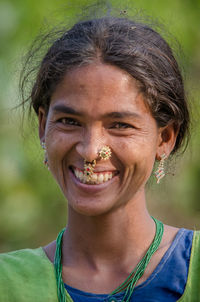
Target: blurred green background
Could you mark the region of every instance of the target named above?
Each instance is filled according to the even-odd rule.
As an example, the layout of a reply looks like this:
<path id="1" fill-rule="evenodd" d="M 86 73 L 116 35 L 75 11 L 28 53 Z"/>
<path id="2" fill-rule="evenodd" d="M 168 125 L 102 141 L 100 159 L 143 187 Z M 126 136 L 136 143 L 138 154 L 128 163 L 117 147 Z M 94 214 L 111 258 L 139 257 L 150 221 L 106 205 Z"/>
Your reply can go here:
<path id="1" fill-rule="evenodd" d="M 30 0 L 0 0 L 0 252 L 29 247 L 44 245 L 55 238 L 59 230 L 66 224 L 67 216 L 67 203 L 49 172 L 42 164 L 43 155 L 37 135 L 37 125 L 33 119 L 26 119 L 22 130 L 21 126 L 22 116 L 21 111 L 12 109 L 20 102 L 18 90 L 19 75 L 23 61 L 22 57 L 41 28 L 56 25 L 61 22 L 77 20 L 82 11 L 82 6 L 94 4 L 94 1 L 62 1 L 44 0 L 40 1 Z M 178 39 L 185 55 L 179 54 L 182 66 L 185 70 L 189 102 L 192 104 L 193 118 L 192 139 L 186 153 L 182 156 L 176 157 L 170 165 L 168 174 L 160 185 L 155 185 L 155 180 L 151 180 L 148 186 L 148 206 L 151 213 L 166 223 L 181 227 L 200 229 L 200 132 L 199 113 L 200 81 L 200 0 L 170 0 L 166 1 L 154 0 L 133 0 L 128 2 L 122 1 L 110 1 L 117 11 L 125 10 L 131 15 L 138 10 L 143 14 L 152 16 L 164 24 L 168 31 Z"/>

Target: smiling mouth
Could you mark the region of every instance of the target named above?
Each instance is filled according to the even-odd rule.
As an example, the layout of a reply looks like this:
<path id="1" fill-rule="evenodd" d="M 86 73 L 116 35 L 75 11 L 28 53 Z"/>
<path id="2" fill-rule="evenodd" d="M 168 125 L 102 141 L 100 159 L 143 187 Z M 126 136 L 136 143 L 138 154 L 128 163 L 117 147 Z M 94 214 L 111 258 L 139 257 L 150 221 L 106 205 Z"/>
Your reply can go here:
<path id="1" fill-rule="evenodd" d="M 78 180 L 82 183 L 85 184 L 93 184 L 95 185 L 104 183 L 109 181 L 110 180 L 120 172 L 117 171 L 111 171 L 93 172 L 90 179 L 83 173 L 85 172 L 75 167 L 71 166 L 70 165 L 70 169 Z"/>

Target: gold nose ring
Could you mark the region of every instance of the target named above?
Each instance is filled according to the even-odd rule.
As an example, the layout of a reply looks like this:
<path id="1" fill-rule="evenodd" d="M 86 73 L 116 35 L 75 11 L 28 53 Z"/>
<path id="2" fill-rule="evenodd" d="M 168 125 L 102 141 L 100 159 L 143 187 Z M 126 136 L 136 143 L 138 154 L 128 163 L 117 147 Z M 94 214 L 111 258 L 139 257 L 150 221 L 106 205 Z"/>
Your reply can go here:
<path id="1" fill-rule="evenodd" d="M 110 158 L 111 156 L 111 150 L 109 146 L 103 146 L 99 152 L 99 155 L 101 159 L 106 160 Z"/>
<path id="2" fill-rule="evenodd" d="M 92 178 L 93 172 L 96 165 L 96 160 L 91 161 L 93 162 L 89 162 L 85 160 L 84 161 L 84 173 L 85 179 L 88 183 Z M 99 156 L 102 160 L 106 160 L 110 158 L 112 153 L 110 147 L 107 146 L 103 146 L 99 152 Z"/>
<path id="3" fill-rule="evenodd" d="M 91 161 L 93 162 L 89 162 L 85 160 L 84 161 L 84 175 L 86 179 L 86 181 L 92 180 L 91 179 L 91 178 L 93 174 L 94 169 L 96 164 L 96 160 Z"/>

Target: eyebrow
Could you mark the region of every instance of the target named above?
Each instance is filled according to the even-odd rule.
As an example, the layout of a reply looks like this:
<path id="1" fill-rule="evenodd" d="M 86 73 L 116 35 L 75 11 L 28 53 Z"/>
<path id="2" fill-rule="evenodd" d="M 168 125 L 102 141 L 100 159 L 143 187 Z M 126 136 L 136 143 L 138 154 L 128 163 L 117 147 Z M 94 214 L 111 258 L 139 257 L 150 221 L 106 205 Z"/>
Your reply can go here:
<path id="1" fill-rule="evenodd" d="M 72 108 L 64 105 L 57 105 L 53 106 L 52 110 L 56 112 L 59 112 L 68 114 L 82 116 L 84 115 L 83 112 L 79 112 Z"/>
<path id="2" fill-rule="evenodd" d="M 106 117 L 113 118 L 117 118 L 121 119 L 126 118 L 140 118 L 140 115 L 134 112 L 126 111 L 122 111 L 124 112 L 111 112 L 107 114 L 103 115 Z"/>
<path id="3" fill-rule="evenodd" d="M 102 117 L 107 118 L 116 118 L 120 119 L 127 118 L 140 118 L 141 116 L 137 113 L 129 111 L 125 111 L 121 112 L 113 112 L 107 113 L 103 115 L 102 116 Z M 78 111 L 70 107 L 63 105 L 57 105 L 53 106 L 52 110 L 56 112 L 60 112 L 72 115 L 80 116 L 84 116 L 85 115 L 84 112 L 80 111 Z"/>

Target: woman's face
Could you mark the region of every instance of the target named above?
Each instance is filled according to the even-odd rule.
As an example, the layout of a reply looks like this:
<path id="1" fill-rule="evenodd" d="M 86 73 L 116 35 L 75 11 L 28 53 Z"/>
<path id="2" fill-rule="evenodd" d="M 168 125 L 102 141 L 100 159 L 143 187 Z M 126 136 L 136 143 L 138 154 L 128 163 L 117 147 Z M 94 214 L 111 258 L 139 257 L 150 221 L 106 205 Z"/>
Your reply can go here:
<path id="1" fill-rule="evenodd" d="M 69 207 L 79 213 L 90 216 L 98 215 L 112 211 L 128 203 L 144 198 L 144 187 L 152 171 L 155 159 L 161 145 L 161 134 L 152 115 L 144 102 L 143 97 L 138 90 L 136 81 L 126 72 L 114 66 L 99 63 L 75 69 L 66 74 L 63 80 L 57 87 L 51 99 L 48 115 L 46 116 L 43 107 L 39 111 L 40 133 L 41 141 L 45 141 L 47 150 L 48 161 L 50 170 L 57 181 L 69 203 Z M 97 180 L 92 184 L 83 183 L 80 172 L 84 170 L 84 159 L 88 161 L 97 160 L 95 170 Z M 112 157 L 105 161 L 98 157 L 99 150 L 105 145 L 111 147 Z"/>

